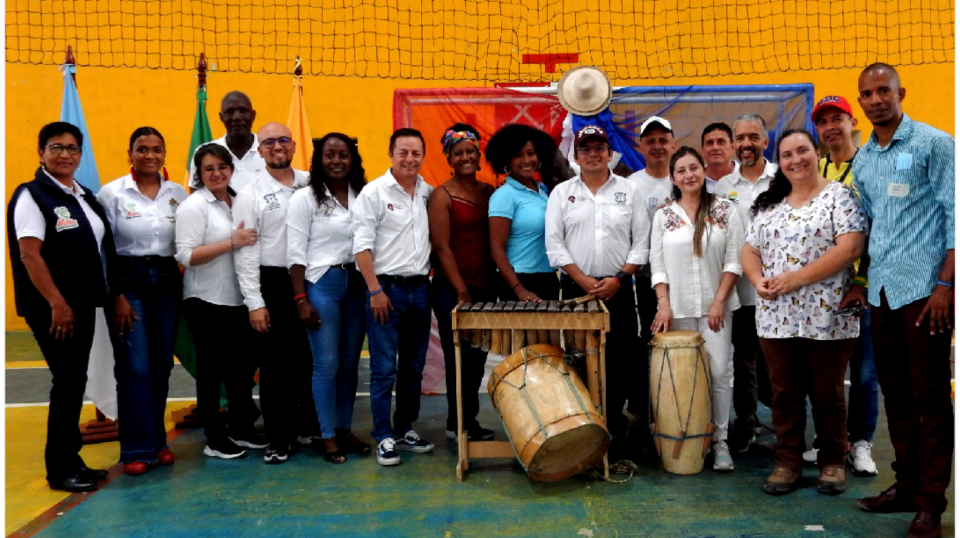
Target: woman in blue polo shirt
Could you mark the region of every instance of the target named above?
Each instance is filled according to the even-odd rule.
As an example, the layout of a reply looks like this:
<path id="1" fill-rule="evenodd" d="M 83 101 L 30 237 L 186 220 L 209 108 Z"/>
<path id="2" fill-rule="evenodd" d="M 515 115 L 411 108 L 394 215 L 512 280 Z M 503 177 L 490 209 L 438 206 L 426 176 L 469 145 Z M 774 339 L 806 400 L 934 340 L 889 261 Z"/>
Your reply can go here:
<path id="1" fill-rule="evenodd" d="M 527 125 L 507 124 L 491 137 L 486 149 L 486 157 L 496 172 L 506 174 L 506 182 L 495 191 L 489 200 L 489 213 L 491 254 L 501 276 L 499 297 L 503 301 L 528 301 L 555 300 L 559 298 L 559 281 L 555 269 L 550 266 L 546 253 L 545 238 L 545 218 L 548 195 L 544 182 L 551 186 L 555 177 L 553 159 L 558 147 L 548 134 Z"/>

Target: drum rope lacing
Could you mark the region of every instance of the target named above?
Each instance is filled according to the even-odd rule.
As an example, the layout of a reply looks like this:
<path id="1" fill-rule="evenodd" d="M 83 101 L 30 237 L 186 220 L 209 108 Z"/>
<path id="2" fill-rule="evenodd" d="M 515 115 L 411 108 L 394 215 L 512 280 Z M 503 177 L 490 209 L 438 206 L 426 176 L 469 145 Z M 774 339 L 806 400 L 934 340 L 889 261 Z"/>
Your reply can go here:
<path id="1" fill-rule="evenodd" d="M 712 432 L 697 434 L 686 434 L 687 426 L 689 426 L 700 368 L 695 368 L 693 384 L 690 394 L 690 400 L 687 413 L 686 422 L 682 421 L 683 417 L 679 405 L 679 401 L 674 398 L 678 421 L 681 425 L 682 437 L 677 437 L 656 431 L 650 433 L 655 436 L 681 442 L 687 439 L 712 436 Z M 660 379 L 662 379 L 665 366 L 669 368 L 670 382 L 675 396 L 678 392 L 673 374 L 672 364 L 669 358 L 670 348 L 664 347 L 664 359 L 661 364 L 660 373 Z M 670 347 L 675 348 L 696 348 L 698 364 L 703 364 L 704 370 L 708 371 L 706 360 L 703 356 L 703 352 L 700 345 L 681 344 Z M 649 422 L 653 423 L 653 397 L 648 407 L 648 414 Z M 705 376 L 707 385 L 707 393 L 712 395 L 712 381 L 709 376 Z M 658 385 L 657 398 L 658 411 L 659 411 L 660 393 L 663 386 L 662 380 Z M 652 364 L 653 345 L 648 353 L 648 369 Z M 711 404 L 711 423 L 716 423 Z"/>

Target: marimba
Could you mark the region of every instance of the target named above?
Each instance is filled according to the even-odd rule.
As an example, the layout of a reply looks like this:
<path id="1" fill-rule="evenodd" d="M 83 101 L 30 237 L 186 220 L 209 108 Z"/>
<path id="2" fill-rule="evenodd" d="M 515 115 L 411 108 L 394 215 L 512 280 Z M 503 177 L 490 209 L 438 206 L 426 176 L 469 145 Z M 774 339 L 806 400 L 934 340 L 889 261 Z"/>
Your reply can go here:
<path id="1" fill-rule="evenodd" d="M 604 304 L 589 295 L 578 299 L 564 301 L 484 303 L 458 305 L 452 312 L 452 325 L 455 347 L 457 390 L 458 442 L 459 454 L 456 477 L 462 482 L 471 458 L 512 458 L 517 456 L 509 441 L 469 441 L 463 423 L 461 345 L 470 345 L 505 357 L 529 345 L 548 343 L 563 347 L 567 353 L 577 352 L 586 358 L 586 383 L 593 403 L 605 414 L 606 383 L 605 374 L 605 352 L 606 334 L 610 329 L 609 313 Z M 604 474 L 607 475 L 607 460 L 604 456 Z"/>

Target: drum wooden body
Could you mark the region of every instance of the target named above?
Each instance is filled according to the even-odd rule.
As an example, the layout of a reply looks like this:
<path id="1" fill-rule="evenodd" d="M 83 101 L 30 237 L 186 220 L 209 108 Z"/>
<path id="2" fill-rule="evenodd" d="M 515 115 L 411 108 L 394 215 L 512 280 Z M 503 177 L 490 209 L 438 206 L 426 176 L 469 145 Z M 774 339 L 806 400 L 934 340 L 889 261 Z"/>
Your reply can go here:
<path id="1" fill-rule="evenodd" d="M 576 374 L 564 361 L 562 348 L 549 344 L 538 344 L 524 348 L 508 357 L 495 368 L 489 379 L 488 388 L 494 406 L 500 413 L 514 449 L 531 478 L 545 482 L 557 481 L 578 473 L 588 465 L 599 461 L 606 452 L 611 440 L 603 419 L 591 401 L 590 393 Z"/>
<path id="2" fill-rule="evenodd" d="M 711 379 L 703 339 L 698 331 L 672 331 L 654 335 L 651 341 L 650 381 L 651 411 L 655 444 L 666 471 L 677 474 L 694 474 L 702 471 L 707 450 L 710 445 L 714 428 L 711 413 Z"/>

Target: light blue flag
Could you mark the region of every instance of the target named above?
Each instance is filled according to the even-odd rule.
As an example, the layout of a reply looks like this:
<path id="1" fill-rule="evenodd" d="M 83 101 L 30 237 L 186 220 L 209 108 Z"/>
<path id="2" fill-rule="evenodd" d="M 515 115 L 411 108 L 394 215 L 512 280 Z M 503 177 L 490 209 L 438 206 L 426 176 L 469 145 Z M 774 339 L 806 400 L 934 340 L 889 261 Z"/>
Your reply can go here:
<path id="1" fill-rule="evenodd" d="M 76 73 L 76 65 L 66 64 L 60 67 L 64 80 L 64 90 L 60 120 L 77 126 L 83 135 L 82 156 L 79 167 L 73 176 L 96 195 L 100 189 L 101 184 L 89 134 L 85 120 L 77 88 L 74 82 L 72 75 Z"/>

